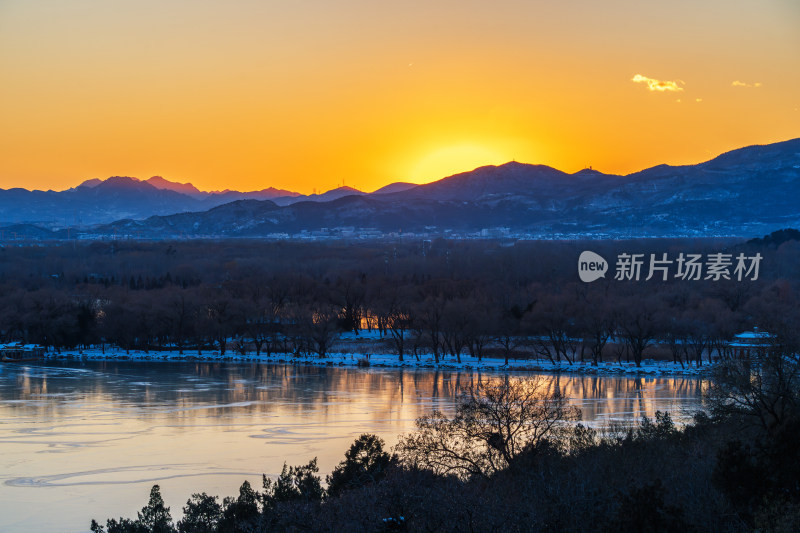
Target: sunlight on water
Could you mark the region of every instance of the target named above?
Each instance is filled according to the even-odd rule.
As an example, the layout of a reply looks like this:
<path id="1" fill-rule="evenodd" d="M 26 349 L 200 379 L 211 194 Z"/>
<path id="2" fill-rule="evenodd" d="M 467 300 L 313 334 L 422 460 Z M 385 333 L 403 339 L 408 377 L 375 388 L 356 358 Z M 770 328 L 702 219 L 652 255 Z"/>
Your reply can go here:
<path id="1" fill-rule="evenodd" d="M 363 432 L 376 433 L 393 446 L 399 434 L 412 430 L 415 418 L 435 408 L 452 413 L 458 390 L 477 379 L 503 379 L 498 376 L 455 371 L 393 370 L 197 363 L 91 362 L 44 366 L 0 365 L 0 531 L 9 533 L 27 531 L 87 531 L 91 518 L 133 517 L 146 502 L 151 485 L 158 482 L 175 519 L 193 491 L 223 496 L 236 494 L 243 480 L 248 479 L 254 487 L 261 487 L 261 474 L 278 475 L 285 459 L 290 465 L 304 463 L 317 456 L 323 479 L 343 457 L 351 442 Z M 643 414 L 652 417 L 657 409 L 670 411 L 676 420 L 685 420 L 701 406 L 701 393 L 706 384 L 695 378 L 545 376 L 582 410 L 585 422 L 600 426 L 613 422 L 629 423 Z M 510 379 L 530 379 L 530 374 L 519 374 Z"/>

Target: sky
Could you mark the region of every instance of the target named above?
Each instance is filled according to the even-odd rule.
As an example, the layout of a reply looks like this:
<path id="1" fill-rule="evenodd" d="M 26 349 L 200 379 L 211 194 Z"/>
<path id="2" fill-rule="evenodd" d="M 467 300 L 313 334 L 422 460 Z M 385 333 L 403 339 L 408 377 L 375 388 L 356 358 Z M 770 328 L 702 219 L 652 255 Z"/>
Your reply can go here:
<path id="1" fill-rule="evenodd" d="M 395 181 L 427 182 L 484 165 L 516 161 L 547 165 L 572 173 L 588 166 L 607 173 L 626 174 L 659 164 L 695 164 L 737 147 L 800 138 L 800 3 L 795 0 L 526 0 L 385 0 L 0 0 L 0 188 L 66 189 L 88 179 L 122 175 L 145 179 L 155 174 L 205 190 L 283 188 L 303 193 L 320 192 L 343 184 L 369 191 Z"/>

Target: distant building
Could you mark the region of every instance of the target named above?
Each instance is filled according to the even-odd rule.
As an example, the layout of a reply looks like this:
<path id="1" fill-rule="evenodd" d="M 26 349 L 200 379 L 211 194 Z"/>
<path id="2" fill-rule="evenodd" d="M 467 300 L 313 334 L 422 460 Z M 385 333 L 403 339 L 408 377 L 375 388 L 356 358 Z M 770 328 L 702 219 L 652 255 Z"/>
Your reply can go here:
<path id="1" fill-rule="evenodd" d="M 19 342 L 11 342 L 13 343 L 0 344 L 0 360 L 7 361 L 24 360 L 35 359 L 43 356 L 45 348 L 37 344 L 23 344 Z"/>
<path id="2" fill-rule="evenodd" d="M 763 354 L 771 343 L 775 335 L 762 331 L 755 327 L 752 331 L 746 331 L 735 335 L 733 341 L 729 343 L 735 357 L 746 358 L 756 355 Z"/>

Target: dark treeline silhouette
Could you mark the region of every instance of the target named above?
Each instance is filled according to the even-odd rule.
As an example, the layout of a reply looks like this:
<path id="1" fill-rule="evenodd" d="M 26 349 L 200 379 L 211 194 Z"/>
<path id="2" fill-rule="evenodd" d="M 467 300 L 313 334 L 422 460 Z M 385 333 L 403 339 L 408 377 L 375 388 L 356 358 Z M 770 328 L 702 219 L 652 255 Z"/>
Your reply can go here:
<path id="1" fill-rule="evenodd" d="M 434 240 L 409 243 L 272 243 L 243 240 L 155 242 L 124 241 L 0 247 L 0 341 L 25 341 L 58 350 L 114 345 L 126 350 L 174 350 L 182 353 L 212 350 L 271 355 L 277 353 L 328 355 L 343 331 L 378 330 L 383 344 L 401 359 L 431 352 L 437 360 L 462 356 L 535 357 L 563 362 L 624 360 L 638 363 L 657 346 L 662 356 L 683 364 L 701 364 L 710 358 L 735 356 L 728 342 L 738 332 L 758 327 L 771 332 L 799 330 L 800 243 L 796 242 L 684 240 L 518 242 L 511 246 L 499 242 Z M 665 282 L 659 273 L 647 281 L 650 254 L 675 260 L 681 253 L 732 254 L 731 279 L 675 279 L 675 263 Z M 609 260 L 606 277 L 588 284 L 577 279 L 578 257 L 583 250 L 593 250 Z M 623 253 L 645 254 L 640 280 L 614 280 L 617 256 Z M 762 256 L 757 280 L 736 278 L 733 270 L 739 253 Z"/>

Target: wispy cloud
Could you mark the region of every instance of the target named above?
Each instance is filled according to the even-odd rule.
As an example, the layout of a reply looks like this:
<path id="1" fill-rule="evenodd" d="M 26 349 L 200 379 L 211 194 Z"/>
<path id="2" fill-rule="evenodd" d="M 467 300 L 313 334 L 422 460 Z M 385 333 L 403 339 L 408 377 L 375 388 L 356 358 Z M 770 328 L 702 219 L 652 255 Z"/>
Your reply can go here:
<path id="1" fill-rule="evenodd" d="M 756 88 L 761 87 L 763 83 L 759 82 L 756 82 L 751 84 L 737 80 L 734 80 L 731 85 L 735 87 Z"/>
<path id="2" fill-rule="evenodd" d="M 631 80 L 635 83 L 645 83 L 650 91 L 661 92 L 679 92 L 684 90 L 680 85 L 685 84 L 680 80 L 674 81 L 660 80 L 649 78 L 640 74 L 636 74 Z"/>

